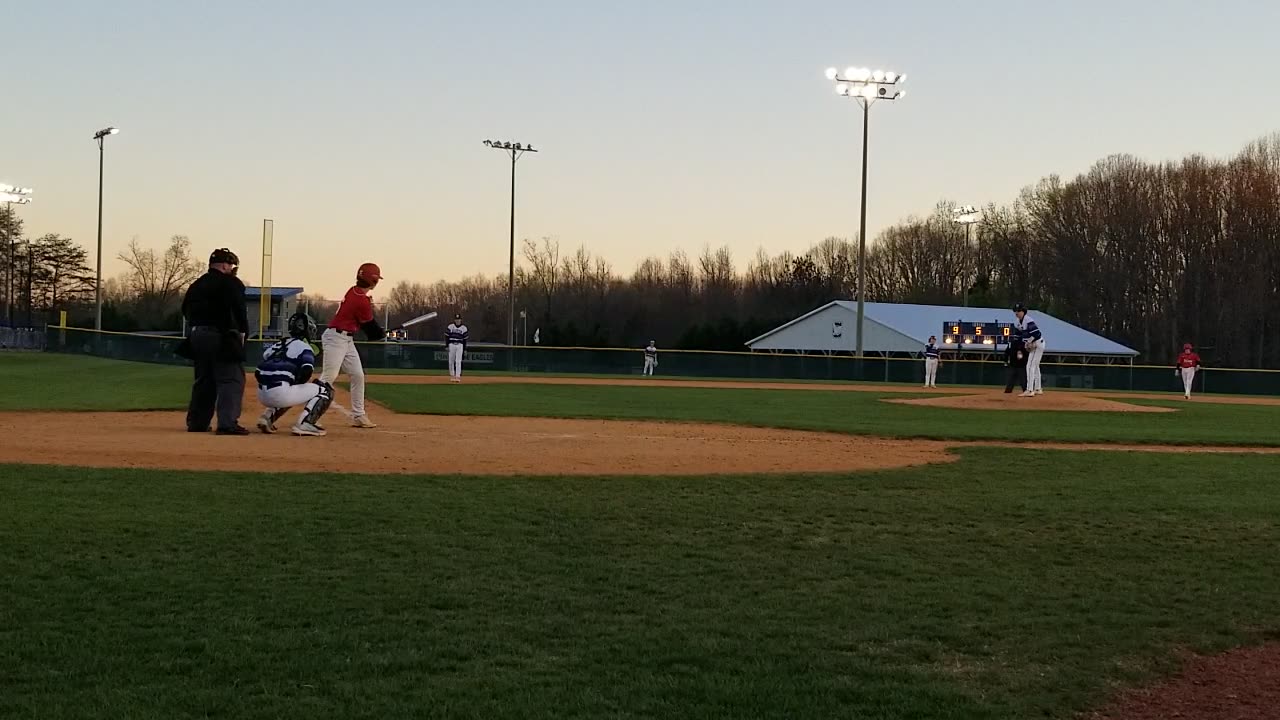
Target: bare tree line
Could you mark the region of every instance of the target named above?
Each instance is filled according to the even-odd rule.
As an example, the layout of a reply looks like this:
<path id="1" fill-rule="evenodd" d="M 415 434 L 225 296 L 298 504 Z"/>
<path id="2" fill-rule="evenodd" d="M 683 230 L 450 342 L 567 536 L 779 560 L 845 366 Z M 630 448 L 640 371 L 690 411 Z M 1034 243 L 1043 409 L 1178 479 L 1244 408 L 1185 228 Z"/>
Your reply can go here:
<path id="1" fill-rule="evenodd" d="M 964 227 L 953 222 L 954 203 L 940 202 L 927 217 L 908 219 L 884 230 L 867 248 L 868 300 L 959 305 L 967 293 L 969 305 L 1006 307 L 1017 300 L 1138 349 L 1149 362 L 1165 362 L 1186 342 L 1194 342 L 1212 362 L 1227 366 L 1280 368 L 1280 134 L 1251 143 L 1235 157 L 1221 161 L 1194 155 L 1175 162 L 1149 163 L 1124 154 L 1106 158 L 1073 180 L 1050 176 L 1027 188 L 1009 203 L 988 205 L 969 242 Z M 760 249 L 740 273 L 728 249 L 707 247 L 693 259 L 681 251 L 644 260 L 626 277 L 583 247 L 567 252 L 554 240 L 526 241 L 516 277 L 517 311 L 526 310 L 530 328 L 540 328 L 543 345 L 637 346 L 652 338 L 664 346 L 709 349 L 741 349 L 748 338 L 830 300 L 856 296 L 856 242 L 829 237 L 804 253 L 771 255 Z M 504 337 L 506 277 L 475 277 L 429 284 L 401 282 L 389 292 L 393 320 L 436 308 L 445 317 L 462 310 L 476 339 L 499 341 Z M 432 339 L 441 328 L 427 325 L 417 334 Z"/>
<path id="2" fill-rule="evenodd" d="M 1248 144 L 1237 156 L 1222 160 L 1197 156 L 1156 164 L 1124 155 L 1110 156 L 1076 178 L 1045 177 L 1008 202 L 988 204 L 970 242 L 953 219 L 954 204 L 942 201 L 926 217 L 912 217 L 882 231 L 867 248 L 868 300 L 958 305 L 967 294 L 970 305 L 1005 307 L 1018 300 L 1138 349 L 1150 362 L 1165 362 L 1186 342 L 1194 342 L 1212 364 L 1280 368 L 1280 134 Z M 525 240 L 515 280 L 517 312 L 524 311 L 528 321 L 516 320 L 517 340 L 532 340 L 536 329 L 543 345 L 640 346 L 652 338 L 665 347 L 737 350 L 749 338 L 828 301 L 856 296 L 857 250 L 854 240 L 828 237 L 805 252 L 771 255 L 761 249 L 741 267 L 726 247 L 705 247 L 693 257 L 681 251 L 642 260 L 628 276 L 585 248 L 565 249 L 554 239 Z M 0 268 L 15 284 L 13 307 L 16 322 L 39 323 L 44 313 L 67 308 L 82 322 L 92 313 L 92 278 L 84 249 L 58 234 L 26 240 L 16 213 L 0 211 L 0 239 L 14 238 L 13 247 L 0 248 Z M 177 304 L 183 290 L 203 269 L 186 237 L 178 235 L 159 253 L 133 242 L 121 256 L 128 272 L 104 282 L 104 327 L 120 330 L 178 328 Z M 393 323 L 428 310 L 439 311 L 441 320 L 413 329 L 411 337 L 436 340 L 453 312 L 462 311 L 476 341 L 505 340 L 506 277 L 477 276 L 428 284 L 404 282 L 378 292 Z M 305 295 L 302 302 L 322 321 L 330 317 L 337 303 Z"/>

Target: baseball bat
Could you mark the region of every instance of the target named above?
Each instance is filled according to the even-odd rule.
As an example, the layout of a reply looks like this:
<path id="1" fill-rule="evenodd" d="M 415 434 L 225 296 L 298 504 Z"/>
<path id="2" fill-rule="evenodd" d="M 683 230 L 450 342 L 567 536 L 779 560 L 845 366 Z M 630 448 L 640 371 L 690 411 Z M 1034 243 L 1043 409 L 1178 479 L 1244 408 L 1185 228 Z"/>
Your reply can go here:
<path id="1" fill-rule="evenodd" d="M 433 311 L 408 320 L 391 330 L 401 330 L 437 317 L 438 313 Z"/>

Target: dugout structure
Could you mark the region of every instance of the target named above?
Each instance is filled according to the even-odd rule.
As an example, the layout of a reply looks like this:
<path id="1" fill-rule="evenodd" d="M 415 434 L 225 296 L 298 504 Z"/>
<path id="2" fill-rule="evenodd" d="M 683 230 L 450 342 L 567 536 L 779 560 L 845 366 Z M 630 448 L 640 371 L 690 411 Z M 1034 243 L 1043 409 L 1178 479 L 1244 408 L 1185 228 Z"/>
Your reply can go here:
<path id="1" fill-rule="evenodd" d="M 1004 335 L 1017 320 L 1010 309 L 888 303 L 865 303 L 863 355 L 873 358 L 920 359 L 929 336 L 935 336 L 946 360 L 995 360 L 1005 348 Z M 746 346 L 753 352 L 778 354 L 851 355 L 855 352 L 856 324 L 856 302 L 837 299 L 747 342 Z M 1031 314 L 1046 337 L 1045 363 L 1073 364 L 1132 365 L 1139 354 L 1133 349 L 1033 308 Z"/>

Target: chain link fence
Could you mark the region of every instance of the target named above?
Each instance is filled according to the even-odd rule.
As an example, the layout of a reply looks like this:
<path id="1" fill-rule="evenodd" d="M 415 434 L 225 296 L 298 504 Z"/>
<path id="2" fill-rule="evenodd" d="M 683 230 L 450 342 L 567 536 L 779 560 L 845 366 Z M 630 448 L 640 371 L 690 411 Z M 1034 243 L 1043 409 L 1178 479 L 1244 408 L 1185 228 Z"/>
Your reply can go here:
<path id="1" fill-rule="evenodd" d="M 26 328 L 18 328 L 0 327 L 0 349 L 7 350 L 44 350 L 46 346 L 46 331 Z"/>
<path id="2" fill-rule="evenodd" d="M 730 379 L 923 383 L 923 361 L 910 358 L 857 358 L 841 356 L 660 350 L 658 375 L 670 377 Z M 639 349 L 522 347 L 472 345 L 464 357 L 465 370 L 541 374 L 640 376 L 643 365 L 643 352 Z M 1058 362 L 1042 364 L 1045 388 L 1181 392 L 1182 386 L 1171 366 L 1111 365 Z M 49 327 L 47 346 L 49 351 L 167 364 L 188 364 L 172 353 L 182 338 Z M 366 370 L 443 371 L 448 367 L 445 347 L 439 343 L 357 343 Z M 1222 369 L 1210 368 L 1197 375 L 1197 392 L 1266 395 L 1280 394 L 1280 371 Z M 999 359 L 945 360 L 937 381 L 955 385 L 1005 386 L 1006 370 Z M 261 356 L 263 341 L 249 340 L 248 356 L 252 360 Z"/>

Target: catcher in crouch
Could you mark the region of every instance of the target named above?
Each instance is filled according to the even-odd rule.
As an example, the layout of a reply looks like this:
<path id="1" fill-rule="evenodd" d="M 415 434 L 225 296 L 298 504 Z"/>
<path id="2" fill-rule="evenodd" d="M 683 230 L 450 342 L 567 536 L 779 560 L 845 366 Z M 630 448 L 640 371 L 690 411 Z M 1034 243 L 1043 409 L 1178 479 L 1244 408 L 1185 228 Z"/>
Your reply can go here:
<path id="1" fill-rule="evenodd" d="M 276 432 L 275 424 L 291 407 L 304 406 L 304 411 L 290 431 L 296 436 L 323 436 L 327 433 L 318 421 L 333 401 L 333 386 L 321 380 L 311 380 L 315 363 L 315 355 L 308 341 L 315 336 L 316 325 L 306 313 L 300 311 L 289 318 L 288 327 L 290 338 L 273 343 L 264 350 L 262 359 L 254 373 L 258 383 L 258 399 L 267 408 L 257 421 L 257 427 L 264 433 Z"/>

